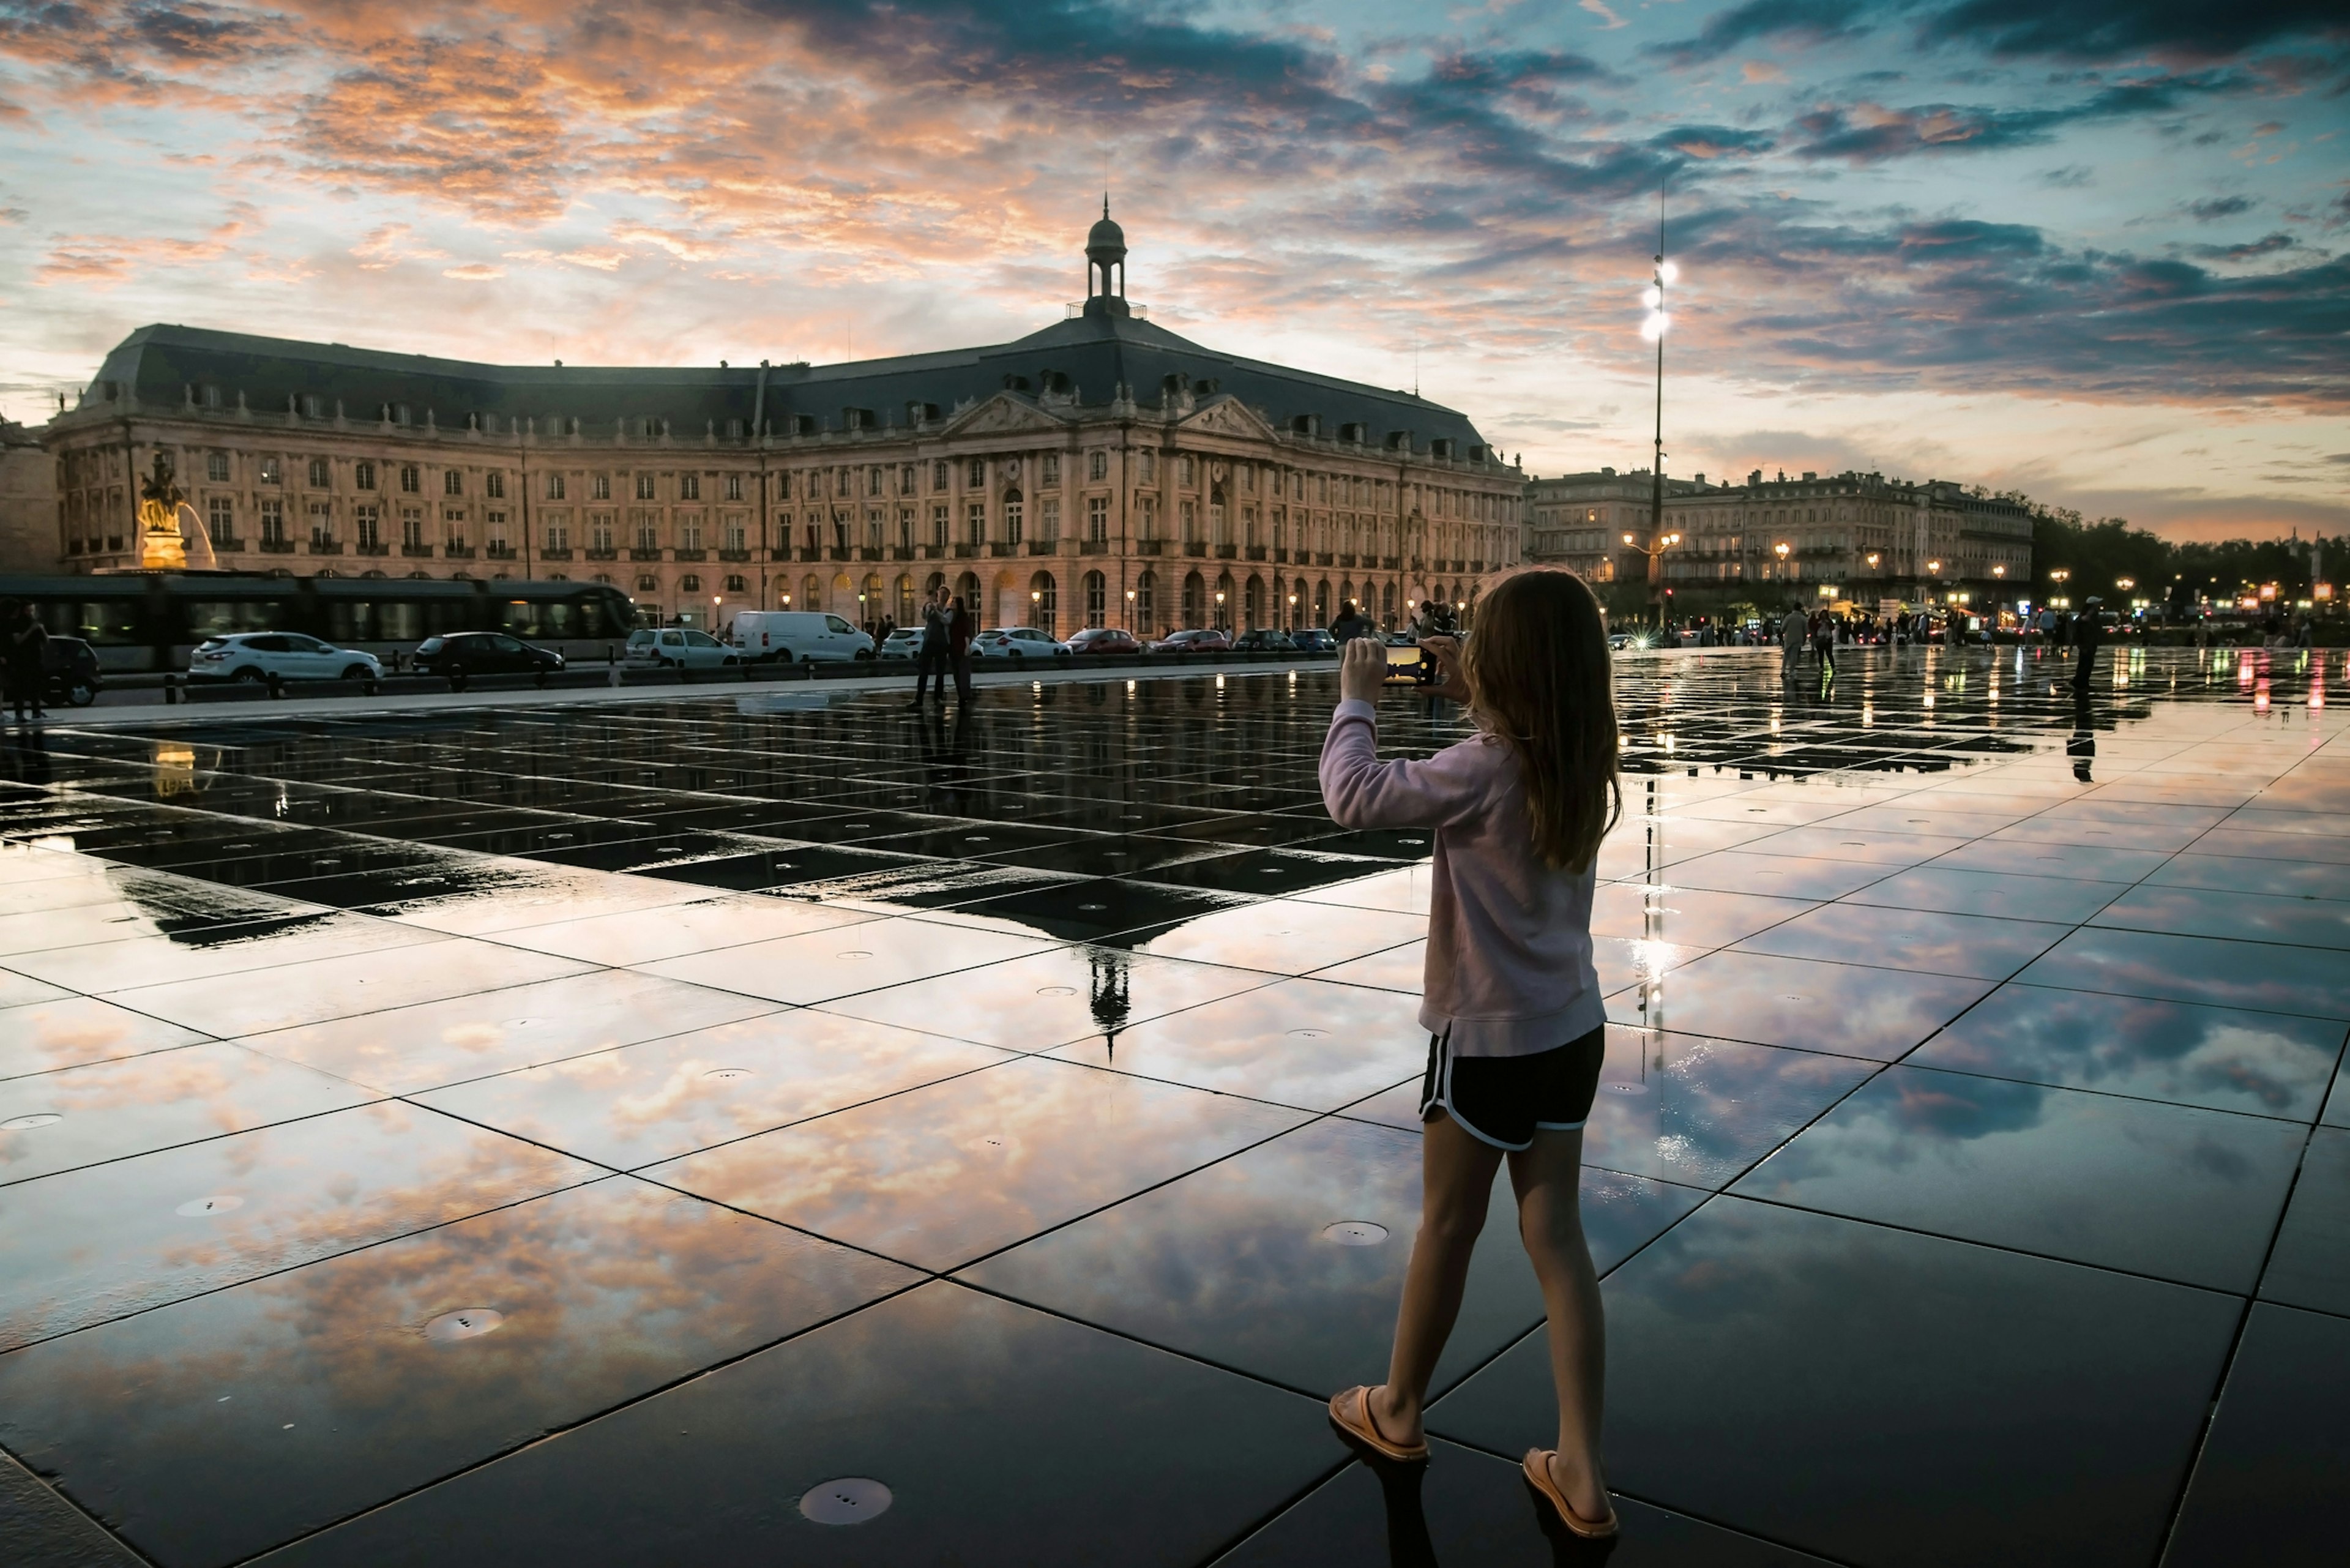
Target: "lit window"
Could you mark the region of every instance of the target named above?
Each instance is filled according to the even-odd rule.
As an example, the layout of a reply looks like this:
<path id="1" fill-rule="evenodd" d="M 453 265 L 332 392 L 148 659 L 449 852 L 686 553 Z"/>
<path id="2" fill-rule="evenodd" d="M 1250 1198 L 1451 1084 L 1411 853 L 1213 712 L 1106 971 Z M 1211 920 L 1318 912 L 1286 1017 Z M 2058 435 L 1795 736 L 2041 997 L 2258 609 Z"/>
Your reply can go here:
<path id="1" fill-rule="evenodd" d="M 258 478 L 260 483 L 273 486 L 282 484 L 282 471 L 279 459 L 273 457 L 264 457 L 258 462 Z"/>

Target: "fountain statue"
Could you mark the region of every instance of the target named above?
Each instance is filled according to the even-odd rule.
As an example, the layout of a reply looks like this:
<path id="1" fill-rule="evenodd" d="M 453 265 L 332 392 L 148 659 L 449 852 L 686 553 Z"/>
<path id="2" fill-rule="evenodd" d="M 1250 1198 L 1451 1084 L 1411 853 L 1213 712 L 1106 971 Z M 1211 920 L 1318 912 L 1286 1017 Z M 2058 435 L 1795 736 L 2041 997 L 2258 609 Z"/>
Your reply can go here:
<path id="1" fill-rule="evenodd" d="M 194 545 L 199 566 L 210 570 L 217 564 L 207 530 L 178 484 L 167 453 L 158 451 L 154 455 L 151 473 L 142 484 L 139 514 L 141 570 L 185 570 L 190 566 L 191 544 Z"/>

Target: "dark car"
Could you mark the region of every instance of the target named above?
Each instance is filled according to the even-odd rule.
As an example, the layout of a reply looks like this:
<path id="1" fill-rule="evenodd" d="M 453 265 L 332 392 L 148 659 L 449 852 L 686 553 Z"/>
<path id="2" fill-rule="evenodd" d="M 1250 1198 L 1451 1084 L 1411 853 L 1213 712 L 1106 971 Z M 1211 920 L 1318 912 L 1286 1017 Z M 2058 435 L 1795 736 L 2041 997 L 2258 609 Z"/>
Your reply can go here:
<path id="1" fill-rule="evenodd" d="M 46 639 L 43 655 L 47 701 L 62 702 L 78 708 L 93 704 L 104 684 L 97 656 L 90 645 L 82 639 L 52 635 Z"/>
<path id="2" fill-rule="evenodd" d="M 1159 653 L 1228 651 L 1232 645 L 1229 638 L 1221 630 L 1193 628 L 1174 631 L 1167 638 L 1150 645 L 1150 651 Z"/>
<path id="3" fill-rule="evenodd" d="M 469 676 L 505 673 L 526 673 L 542 677 L 566 668 L 561 654 L 531 645 L 503 632 L 472 631 L 430 637 L 418 646 L 413 661 L 417 671 L 461 680 Z"/>
<path id="4" fill-rule="evenodd" d="M 1294 651 L 1295 646 L 1288 634 L 1271 628 L 1255 628 L 1243 633 L 1232 645 L 1235 651 Z"/>
<path id="5" fill-rule="evenodd" d="M 1142 644 L 1128 631 L 1110 628 L 1093 628 L 1081 630 L 1070 638 L 1068 644 L 1070 653 L 1076 656 L 1094 655 L 1133 654 L 1142 652 Z"/>
<path id="6" fill-rule="evenodd" d="M 1329 631 L 1321 628 L 1306 628 L 1290 634 L 1292 645 L 1299 651 L 1313 652 L 1326 652 L 1335 650 L 1337 643 Z"/>

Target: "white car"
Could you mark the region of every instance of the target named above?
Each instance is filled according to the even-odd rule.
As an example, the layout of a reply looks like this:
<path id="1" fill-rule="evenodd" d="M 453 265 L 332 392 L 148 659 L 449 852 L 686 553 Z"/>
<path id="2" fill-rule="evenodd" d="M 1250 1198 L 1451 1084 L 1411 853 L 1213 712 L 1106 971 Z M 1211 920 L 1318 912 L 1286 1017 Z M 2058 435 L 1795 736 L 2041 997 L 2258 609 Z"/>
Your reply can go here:
<path id="1" fill-rule="evenodd" d="M 283 680 L 380 680 L 383 670 L 376 657 L 360 651 L 344 649 L 296 631 L 233 634 L 207 639 L 192 652 L 188 671 L 191 680 L 218 680 L 259 682 L 275 676 Z"/>
<path id="2" fill-rule="evenodd" d="M 896 628 L 883 643 L 878 652 L 878 657 L 883 659 L 899 659 L 912 660 L 918 658 L 923 632 L 920 627 Z"/>
<path id="3" fill-rule="evenodd" d="M 971 647 L 974 657 L 1020 659 L 1047 659 L 1070 656 L 1070 646 L 1035 628 L 1014 628 L 983 630 L 974 636 Z"/>
<path id="4" fill-rule="evenodd" d="M 737 666 L 739 661 L 735 649 L 701 631 L 686 628 L 640 628 L 630 633 L 626 649 L 626 662 L 635 667 L 672 668 L 690 670 Z"/>

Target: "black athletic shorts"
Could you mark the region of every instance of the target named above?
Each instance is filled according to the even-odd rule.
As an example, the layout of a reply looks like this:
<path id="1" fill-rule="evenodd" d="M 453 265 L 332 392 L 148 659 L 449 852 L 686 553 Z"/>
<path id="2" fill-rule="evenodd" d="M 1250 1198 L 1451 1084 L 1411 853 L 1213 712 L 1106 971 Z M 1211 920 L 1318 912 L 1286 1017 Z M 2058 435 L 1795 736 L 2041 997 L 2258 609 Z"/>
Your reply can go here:
<path id="1" fill-rule="evenodd" d="M 1424 1122 L 1440 1108 L 1474 1137 L 1487 1144 L 1513 1152 L 1530 1147 L 1536 1129 L 1572 1130 L 1583 1128 L 1594 1102 L 1606 1052 L 1604 1025 L 1570 1043 L 1534 1054 L 1503 1057 L 1456 1057 L 1449 1050 L 1449 1036 L 1432 1036 L 1419 1102 Z"/>

